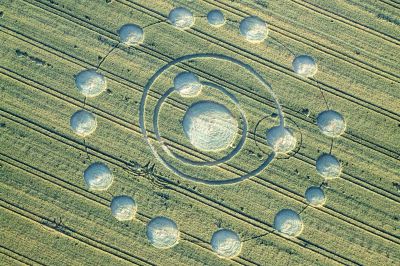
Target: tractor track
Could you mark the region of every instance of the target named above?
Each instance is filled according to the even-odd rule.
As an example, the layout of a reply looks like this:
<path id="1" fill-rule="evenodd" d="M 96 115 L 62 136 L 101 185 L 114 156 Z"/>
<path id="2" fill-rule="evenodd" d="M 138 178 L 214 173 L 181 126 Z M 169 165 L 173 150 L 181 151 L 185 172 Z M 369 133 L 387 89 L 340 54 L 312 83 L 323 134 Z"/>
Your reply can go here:
<path id="1" fill-rule="evenodd" d="M 320 210 L 322 211 L 339 219 L 355 226 L 363 229 L 371 233 L 384 238 L 399 245 L 398 237 L 388 232 L 383 231 L 373 226 L 364 223 L 353 218 L 347 216 L 331 208 L 325 212 L 322 207 Z M 303 196 L 296 192 L 292 191 L 262 177 L 257 176 L 250 180 L 258 184 L 273 190 L 279 194 L 286 196 L 297 201 L 302 204 L 307 205 L 303 198 Z M 113 119 L 110 120 L 107 115 L 102 114 L 106 111 L 104 111 L 97 109 L 96 114 L 120 126 L 141 135 L 138 125 L 136 129 L 129 124 L 129 122 L 124 122 L 129 125 L 126 125 Z M 225 166 L 220 166 L 221 168 L 234 174 L 240 174 L 246 171 L 234 166 L 227 165 Z M 188 151 L 187 147 L 184 149 L 177 144 L 172 147 L 182 152 L 196 157 L 200 159 L 204 159 L 204 157 L 199 157 L 199 155 Z M 15 114 L 10 113 L 4 110 L 3 111 L 13 116 L 18 117 L 25 120 L 25 122 L 34 123 L 33 121 L 27 120 Z M 303 161 L 311 165 L 315 166 L 315 160 L 313 165 L 310 158 L 306 157 Z M 76 99 L 75 102 L 68 102 L 72 104 L 79 106 Z M 63 138 L 68 138 L 68 136 L 61 135 L 53 132 Z M 58 99 L 65 101 L 66 100 L 58 96 Z M 390 238 L 384 236 L 386 233 Z M 90 149 L 95 149 L 94 147 L 90 147 Z M 84 143 L 77 142 L 81 145 Z M 386 195 L 379 194 L 384 197 Z M 28 84 L 27 85 L 32 87 L 32 85 Z M 13 120 L 13 121 L 18 123 L 18 121 Z M 203 154 L 202 154 L 202 156 L 208 156 Z M 89 104 L 88 107 L 92 107 Z M 116 117 L 110 115 L 114 118 Z"/>

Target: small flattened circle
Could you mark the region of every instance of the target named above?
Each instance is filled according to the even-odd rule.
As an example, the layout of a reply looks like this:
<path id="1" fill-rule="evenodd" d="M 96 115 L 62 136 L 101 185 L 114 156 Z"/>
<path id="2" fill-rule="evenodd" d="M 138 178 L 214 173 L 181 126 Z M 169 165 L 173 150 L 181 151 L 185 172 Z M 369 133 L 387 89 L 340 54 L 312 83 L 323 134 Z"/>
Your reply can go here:
<path id="1" fill-rule="evenodd" d="M 82 137 L 85 137 L 91 134 L 96 130 L 97 126 L 97 120 L 95 115 L 85 110 L 79 110 L 72 115 L 70 119 L 70 126 L 74 133 Z"/>
<path id="2" fill-rule="evenodd" d="M 317 159 L 316 164 L 316 169 L 319 174 L 326 179 L 331 179 L 338 178 L 342 172 L 342 168 L 341 164 L 335 156 L 328 154 L 323 154 Z"/>
<path id="3" fill-rule="evenodd" d="M 101 74 L 97 72 L 93 69 L 89 69 L 91 70 L 85 70 L 76 75 L 75 79 L 75 83 L 77 88 L 80 93 L 86 97 L 94 97 L 99 95 L 104 91 L 106 90 L 107 86 L 107 82 L 105 77 Z"/>
<path id="4" fill-rule="evenodd" d="M 214 27 L 220 27 L 224 25 L 226 21 L 224 15 L 220 10 L 216 9 L 211 11 L 207 14 L 207 19 L 209 24 Z"/>
<path id="5" fill-rule="evenodd" d="M 292 210 L 288 209 L 283 209 L 276 214 L 274 221 L 274 229 L 286 236 L 293 237 L 300 235 L 303 229 L 303 222 L 299 214 Z"/>
<path id="6" fill-rule="evenodd" d="M 219 257 L 227 258 L 231 258 L 235 257 L 239 255 L 241 251 L 242 243 L 238 234 L 231 230 L 225 229 L 220 229 L 214 233 L 211 240 L 211 244 L 213 251 L 217 253 Z"/>
<path id="7" fill-rule="evenodd" d="M 166 249 L 172 247 L 178 243 L 180 233 L 176 224 L 174 221 L 166 217 L 154 217 L 147 225 L 146 234 L 148 239 L 153 246 L 160 249 Z"/>
<path id="8" fill-rule="evenodd" d="M 312 186 L 307 189 L 305 193 L 305 198 L 310 205 L 317 207 L 322 206 L 325 204 L 326 200 L 325 194 L 323 190 L 319 187 L 315 186 Z"/>
<path id="9" fill-rule="evenodd" d="M 108 189 L 111 185 L 113 181 L 113 176 L 110 169 L 103 163 L 99 162 L 98 162 L 91 164 L 84 172 L 84 180 L 89 190 L 98 191 L 103 191 Z"/>
<path id="10" fill-rule="evenodd" d="M 143 29 L 139 26 L 134 24 L 126 24 L 121 27 L 118 32 L 120 40 L 120 42 L 126 45 L 130 46 L 138 44 L 143 43 L 144 37 L 144 33 Z"/>
<path id="11" fill-rule="evenodd" d="M 180 72 L 174 79 L 174 87 L 177 92 L 183 97 L 194 97 L 198 96 L 201 92 L 202 88 L 202 85 L 199 79 L 194 73 L 190 72 Z"/>
<path id="12" fill-rule="evenodd" d="M 267 132 L 266 139 L 267 137 L 267 143 L 275 152 L 280 153 L 287 153 L 291 151 L 296 147 L 297 141 L 290 129 L 286 128 L 282 126 L 278 126 L 270 128 Z"/>
<path id="13" fill-rule="evenodd" d="M 168 16 L 168 21 L 176 28 L 183 30 L 191 28 L 194 24 L 195 23 L 195 19 L 192 12 L 186 8 L 182 7 L 179 7 L 172 10 L 171 11 Z"/>
<path id="14" fill-rule="evenodd" d="M 135 217 L 137 209 L 137 206 L 135 201 L 132 197 L 126 196 L 122 195 L 124 196 L 117 196 L 112 199 L 110 207 L 111 209 L 112 215 L 119 221 L 126 221 L 131 220 Z"/>
<path id="15" fill-rule="evenodd" d="M 240 30 L 240 34 L 245 37 L 247 41 L 254 43 L 258 43 L 262 42 L 267 38 L 268 32 L 267 23 L 260 18 L 256 16 L 251 16 L 243 19 L 240 23 L 239 30 Z"/>
<path id="16" fill-rule="evenodd" d="M 339 113 L 335 111 L 331 110 L 327 110 L 322 112 L 317 116 L 317 124 L 322 133 L 327 136 L 332 137 L 337 137 L 343 134 L 346 128 L 346 124 L 344 119 L 342 115 Z"/>
<path id="17" fill-rule="evenodd" d="M 201 101 L 191 105 L 185 114 L 183 121 L 183 128 L 185 133 L 192 145 L 198 149 L 205 151 L 216 151 L 225 149 L 231 146 L 236 137 L 238 129 L 238 123 L 229 110 L 223 105 L 210 101 Z"/>
<path id="18" fill-rule="evenodd" d="M 312 77 L 317 73 L 318 67 L 316 62 L 313 57 L 306 55 L 302 55 L 295 57 L 295 58 L 292 63 L 292 67 L 294 72 L 299 75 L 305 77 Z"/>

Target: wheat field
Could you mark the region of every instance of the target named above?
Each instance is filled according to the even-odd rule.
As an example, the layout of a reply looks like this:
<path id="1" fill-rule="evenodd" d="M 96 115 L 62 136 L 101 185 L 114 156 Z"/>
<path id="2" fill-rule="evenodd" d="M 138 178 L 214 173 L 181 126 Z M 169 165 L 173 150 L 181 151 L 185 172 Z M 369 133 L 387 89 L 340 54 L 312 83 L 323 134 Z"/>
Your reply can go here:
<path id="1" fill-rule="evenodd" d="M 201 0 L 1 0 L 0 8 L 0 265 L 400 265 L 400 3 L 395 0 L 344 1 L 300 0 L 271 1 Z"/>

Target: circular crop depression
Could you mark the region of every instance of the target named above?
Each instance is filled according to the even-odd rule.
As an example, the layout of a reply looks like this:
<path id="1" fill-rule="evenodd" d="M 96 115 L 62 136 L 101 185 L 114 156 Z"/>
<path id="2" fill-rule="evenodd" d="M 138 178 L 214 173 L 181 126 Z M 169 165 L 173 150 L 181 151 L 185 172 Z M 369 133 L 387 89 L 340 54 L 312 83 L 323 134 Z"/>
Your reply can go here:
<path id="1" fill-rule="evenodd" d="M 186 135 L 193 146 L 204 151 L 216 151 L 225 149 L 231 146 L 231 145 L 235 139 L 238 129 L 238 123 L 229 110 L 223 105 L 209 101 L 201 101 L 192 105 L 187 111 L 183 120 L 183 128 Z"/>
<path id="2" fill-rule="evenodd" d="M 245 37 L 246 40 L 253 43 L 258 43 L 262 42 L 267 38 L 268 32 L 267 23 L 258 17 L 254 16 L 250 16 L 252 17 L 247 17 L 240 22 L 239 31 L 240 29 L 240 34 Z"/>
<path id="3" fill-rule="evenodd" d="M 146 234 L 148 239 L 153 246 L 157 248 L 164 249 L 170 248 L 178 243 L 180 233 L 176 224 L 174 221 L 166 217 L 154 217 L 147 225 L 147 229 Z"/>
<path id="4" fill-rule="evenodd" d="M 283 209 L 276 214 L 274 221 L 274 229 L 286 236 L 293 237 L 300 235 L 303 229 L 303 222 L 299 215 L 295 211 L 288 209 Z"/>
<path id="5" fill-rule="evenodd" d="M 78 135 L 82 137 L 85 137 L 91 134 L 96 130 L 97 126 L 97 120 L 95 115 L 85 110 L 79 110 L 72 115 L 70 121 L 70 126 L 73 131 Z"/>
<path id="6" fill-rule="evenodd" d="M 86 70 L 79 73 L 75 78 L 75 83 L 77 88 L 80 93 L 86 97 L 94 97 L 99 95 L 104 91 L 106 90 L 107 86 L 106 78 L 101 74 L 97 72 L 93 69 L 89 69 L 91 70 Z"/>
<path id="7" fill-rule="evenodd" d="M 168 145 L 164 143 L 161 137 L 159 127 L 159 115 L 161 112 L 161 107 L 165 101 L 175 90 L 175 88 L 168 89 L 158 101 L 155 107 L 153 115 L 153 119 L 154 133 L 156 135 L 156 139 L 162 144 L 162 148 L 169 156 L 174 157 L 184 163 L 194 166 L 212 166 L 220 164 L 225 162 L 232 158 L 239 153 L 245 143 L 248 131 L 248 122 L 244 111 L 241 107 L 236 97 L 226 89 L 221 86 L 215 84 L 210 82 L 201 82 L 203 88 L 215 90 L 219 91 L 228 97 L 235 106 L 240 113 L 240 120 L 242 124 L 242 128 L 241 137 L 239 141 L 231 151 L 227 154 L 219 159 L 203 161 L 193 160 L 180 155 L 170 149 Z"/>
<path id="8" fill-rule="evenodd" d="M 207 15 L 207 20 L 210 25 L 214 27 L 220 27 L 224 25 L 226 21 L 223 13 L 219 10 L 211 10 Z"/>
<path id="9" fill-rule="evenodd" d="M 118 32 L 120 38 L 120 42 L 124 44 L 129 46 L 139 44 L 143 42 L 144 38 L 144 33 L 143 29 L 139 26 L 134 24 L 126 24 L 121 27 Z"/>
<path id="10" fill-rule="evenodd" d="M 182 7 L 179 7 L 174 9 L 169 13 L 168 20 L 174 27 L 183 30 L 188 29 L 193 26 L 195 22 L 195 18 L 192 13 L 191 11 L 186 8 Z"/>
<path id="11" fill-rule="evenodd" d="M 305 55 L 296 56 L 292 63 L 293 71 L 297 74 L 304 77 L 312 77 L 316 74 L 318 69 L 316 61 L 311 56 Z"/>
<path id="12" fill-rule="evenodd" d="M 125 221 L 132 220 L 136 214 L 137 208 L 136 201 L 135 203 L 134 199 L 128 196 L 118 196 L 113 198 L 111 204 L 110 209 L 111 207 L 112 214 L 117 220 L 121 221 Z"/>
<path id="13" fill-rule="evenodd" d="M 91 164 L 84 172 L 84 179 L 87 186 L 90 190 L 99 190 L 97 191 L 107 190 L 111 185 L 113 181 L 113 176 L 110 169 L 104 164 L 99 162 L 98 162 Z"/>
<path id="14" fill-rule="evenodd" d="M 331 110 L 327 110 L 322 112 L 317 116 L 317 124 L 322 133 L 327 136 L 332 137 L 337 137 L 343 134 L 346 128 L 346 124 L 344 119 L 342 115 L 339 113 L 335 111 Z"/>
<path id="15" fill-rule="evenodd" d="M 268 144 L 275 152 L 280 153 L 287 153 L 293 150 L 296 146 L 297 141 L 292 132 L 287 128 L 280 126 L 275 126 L 277 127 L 273 127 L 267 131 L 267 136 L 266 134 Z"/>
<path id="16" fill-rule="evenodd" d="M 315 186 L 308 188 L 305 193 L 305 197 L 308 203 L 313 206 L 322 206 L 325 202 L 326 200 L 324 191 L 319 187 Z"/>
<path id="17" fill-rule="evenodd" d="M 194 74 L 190 72 L 180 72 L 174 79 L 174 87 L 177 92 L 183 97 L 195 97 L 199 95 L 201 91 L 202 87 L 202 85 L 198 77 Z"/>
<path id="18" fill-rule="evenodd" d="M 211 241 L 211 246 L 214 252 L 216 252 L 220 257 L 227 258 L 232 258 L 238 256 L 241 251 L 242 243 L 238 235 L 238 234 L 233 231 L 226 229 L 220 229 L 213 234 Z"/>
<path id="19" fill-rule="evenodd" d="M 328 154 L 323 154 L 317 159 L 316 163 L 316 167 L 317 171 L 320 175 L 326 179 L 332 179 L 337 178 L 340 176 L 342 169 L 341 165 L 337 158 L 335 156 Z"/>

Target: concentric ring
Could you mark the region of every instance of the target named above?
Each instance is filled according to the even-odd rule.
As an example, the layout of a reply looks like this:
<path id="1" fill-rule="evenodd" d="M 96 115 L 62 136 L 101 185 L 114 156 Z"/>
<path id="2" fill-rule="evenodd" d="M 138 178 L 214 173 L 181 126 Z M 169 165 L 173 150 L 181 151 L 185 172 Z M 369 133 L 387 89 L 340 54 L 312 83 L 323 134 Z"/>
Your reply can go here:
<path id="1" fill-rule="evenodd" d="M 145 140 L 155 157 L 167 168 L 175 174 L 183 178 L 191 181 L 209 185 L 221 185 L 237 183 L 257 174 L 267 167 L 275 157 L 277 153 L 272 152 L 260 166 L 244 175 L 238 177 L 225 180 L 208 180 L 186 174 L 179 170 L 161 156 L 149 140 L 147 131 L 145 125 L 145 108 L 147 97 L 152 86 L 161 74 L 168 69 L 178 63 L 196 59 L 214 59 L 231 62 L 250 72 L 255 77 L 256 77 L 260 84 L 265 87 L 272 97 L 276 106 L 280 120 L 280 125 L 284 127 L 284 121 L 282 109 L 274 93 L 270 84 L 264 80 L 265 79 L 250 66 L 234 58 L 221 54 L 201 53 L 199 54 L 194 54 L 188 55 L 178 58 L 163 66 L 150 78 L 145 86 L 141 100 L 139 110 L 139 124 Z"/>

